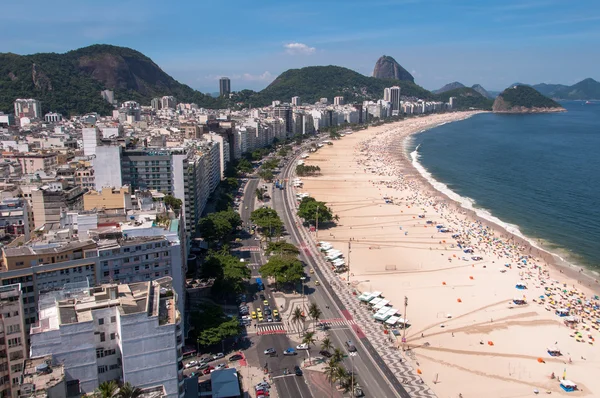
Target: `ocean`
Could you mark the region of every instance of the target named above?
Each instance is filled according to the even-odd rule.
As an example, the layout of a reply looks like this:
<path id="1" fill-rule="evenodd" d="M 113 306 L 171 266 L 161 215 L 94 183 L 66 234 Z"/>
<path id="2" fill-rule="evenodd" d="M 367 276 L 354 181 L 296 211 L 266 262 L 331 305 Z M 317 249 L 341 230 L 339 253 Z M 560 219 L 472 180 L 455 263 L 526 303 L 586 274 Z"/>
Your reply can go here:
<path id="1" fill-rule="evenodd" d="M 443 125 L 411 137 L 407 147 L 416 168 L 438 189 L 484 217 L 501 225 L 511 232 L 524 237 L 573 264 L 585 267 L 596 272 L 600 271 L 600 102 L 589 104 L 574 101 L 561 103 L 568 111 L 557 114 L 517 115 L 479 114 L 466 120 Z"/>

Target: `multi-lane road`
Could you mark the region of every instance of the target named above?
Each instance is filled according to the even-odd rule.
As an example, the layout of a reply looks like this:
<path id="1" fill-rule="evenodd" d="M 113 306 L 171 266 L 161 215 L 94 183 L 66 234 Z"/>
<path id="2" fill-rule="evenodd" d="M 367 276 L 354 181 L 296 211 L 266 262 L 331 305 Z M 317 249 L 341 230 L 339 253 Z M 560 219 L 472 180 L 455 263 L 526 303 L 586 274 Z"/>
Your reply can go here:
<path id="1" fill-rule="evenodd" d="M 296 346 L 285 334 L 261 335 L 256 346 L 256 351 L 251 354 L 249 359 L 256 359 L 261 367 L 266 367 L 273 378 L 279 396 L 284 397 L 312 398 L 313 397 L 303 377 L 296 376 L 293 371 L 295 365 L 300 365 L 304 357 L 301 351 L 296 356 L 284 356 L 283 352 L 288 348 Z M 255 192 L 258 186 L 258 179 L 249 179 L 241 206 L 241 218 L 246 226 L 250 224 L 250 214 L 254 210 Z M 260 250 L 250 250 L 249 267 L 251 268 L 253 280 L 259 276 L 258 269 L 265 261 Z M 257 293 L 255 299 L 252 303 L 253 308 L 264 308 L 263 299 L 260 298 L 260 293 L 264 295 L 271 308 L 276 308 L 274 298 L 269 287 L 265 284 L 265 290 Z M 259 248 L 260 243 L 252 237 L 243 241 L 244 248 Z M 274 348 L 278 355 L 271 357 L 262 353 L 268 348 Z M 247 328 L 252 335 L 257 329 L 256 325 L 258 321 L 254 320 L 254 325 Z M 286 368 L 290 374 L 283 375 Z"/>
<path id="2" fill-rule="evenodd" d="M 396 377 L 390 370 L 357 325 L 351 320 L 352 316 L 339 299 L 321 272 L 317 260 L 311 255 L 309 250 L 304 250 L 310 242 L 304 242 L 292 214 L 294 210 L 293 202 L 295 199 L 289 183 L 284 190 L 274 189 L 270 205 L 277 211 L 284 223 L 289 241 L 301 248 L 301 259 L 307 266 L 306 290 L 308 294 L 308 300 L 318 304 L 323 314 L 321 320 L 332 320 L 332 326 L 329 330 L 329 336 L 335 347 L 346 351 L 344 342 L 351 340 L 358 349 L 358 355 L 345 358 L 344 363 L 348 370 L 354 369 L 358 381 L 366 396 L 371 397 L 394 397 L 411 398 Z M 256 345 L 256 355 L 261 367 L 265 365 L 272 376 L 280 396 L 309 398 L 313 396 L 303 378 L 295 376 L 292 371 L 295 365 L 299 365 L 304 358 L 305 352 L 299 351 L 297 356 L 283 356 L 282 352 L 295 344 L 284 334 L 261 335 Z M 254 193 L 260 180 L 251 178 L 247 184 L 241 206 L 241 216 L 245 225 L 249 225 L 250 214 L 254 209 L 255 197 Z M 260 277 L 257 270 L 265 261 L 259 248 L 260 242 L 251 237 L 243 241 L 244 246 L 251 248 L 249 262 L 253 278 Z M 282 169 L 279 178 L 290 181 L 297 158 L 293 157 Z M 276 304 L 270 288 L 265 285 L 264 296 L 272 307 Z M 279 355 L 275 357 L 263 356 L 263 351 L 268 348 L 274 348 Z M 253 303 L 254 308 L 265 307 L 258 293 Z M 247 329 L 253 334 L 257 330 L 256 323 Z M 284 375 L 284 369 L 288 369 L 291 374 Z M 308 273 L 311 268 L 315 270 L 314 274 Z M 279 324 L 283 330 L 285 325 Z M 317 287 L 316 281 L 321 282 Z"/>

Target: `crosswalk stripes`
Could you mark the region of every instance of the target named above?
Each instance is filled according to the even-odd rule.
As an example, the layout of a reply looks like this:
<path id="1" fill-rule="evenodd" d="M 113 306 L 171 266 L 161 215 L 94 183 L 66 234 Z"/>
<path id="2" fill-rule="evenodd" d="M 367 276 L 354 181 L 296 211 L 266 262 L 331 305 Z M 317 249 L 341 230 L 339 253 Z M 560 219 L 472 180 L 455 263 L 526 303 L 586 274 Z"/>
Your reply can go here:
<path id="1" fill-rule="evenodd" d="M 278 334 L 286 334 L 286 330 L 284 329 L 282 324 L 262 324 L 257 326 L 257 332 L 259 335 Z"/>
<path id="2" fill-rule="evenodd" d="M 347 320 L 343 318 L 334 318 L 330 319 L 320 320 L 319 323 L 324 324 L 328 326 L 341 326 L 354 325 L 356 324 L 354 320 Z"/>

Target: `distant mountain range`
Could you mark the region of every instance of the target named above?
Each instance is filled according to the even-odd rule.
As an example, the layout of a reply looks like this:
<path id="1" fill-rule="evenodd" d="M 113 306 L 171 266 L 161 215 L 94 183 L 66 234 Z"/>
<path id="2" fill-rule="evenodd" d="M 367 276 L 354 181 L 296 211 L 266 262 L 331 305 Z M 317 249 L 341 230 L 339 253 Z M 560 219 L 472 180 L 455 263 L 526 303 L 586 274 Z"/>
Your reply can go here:
<path id="1" fill-rule="evenodd" d="M 42 102 L 43 112 L 56 111 L 66 115 L 96 112 L 107 114 L 113 110 L 113 106 L 102 99 L 100 92 L 107 89 L 114 91 L 116 101 L 134 100 L 148 106 L 154 96 L 173 95 L 181 102 L 193 102 L 202 107 L 212 108 L 264 106 L 275 100 L 290 102 L 292 96 L 300 96 L 303 103 L 314 103 L 324 96 L 331 101 L 336 96 L 343 96 L 347 103 L 381 99 L 385 87 L 400 86 L 402 95 L 408 97 L 447 101 L 450 96 L 456 97 L 455 109 L 491 109 L 493 95 L 478 84 L 468 88 L 457 82 L 449 84 L 438 90 L 431 92 L 414 83 L 414 77 L 391 56 L 382 56 L 376 62 L 372 78 L 339 66 L 313 66 L 285 71 L 262 91 L 242 90 L 227 98 L 202 93 L 176 81 L 149 58 L 137 51 L 127 48 L 108 45 L 93 45 L 62 54 L 44 53 L 30 55 L 0 54 L 0 111 L 12 112 L 15 98 L 36 98 Z M 600 84 L 592 79 L 587 79 L 573 86 L 553 85 L 538 85 L 532 86 L 542 93 L 557 98 L 579 99 L 600 98 Z"/>
<path id="2" fill-rule="evenodd" d="M 592 78 L 587 78 L 578 83 L 570 86 L 559 84 L 547 84 L 545 83 L 532 85 L 518 82 L 511 85 L 510 87 L 519 86 L 528 86 L 533 88 L 542 94 L 548 97 L 559 100 L 589 100 L 600 99 L 600 83 Z M 500 92 L 486 91 L 481 85 L 477 84 L 471 87 L 487 98 L 495 98 Z M 458 88 L 466 86 L 459 82 L 452 82 L 433 92 L 438 94 Z"/>

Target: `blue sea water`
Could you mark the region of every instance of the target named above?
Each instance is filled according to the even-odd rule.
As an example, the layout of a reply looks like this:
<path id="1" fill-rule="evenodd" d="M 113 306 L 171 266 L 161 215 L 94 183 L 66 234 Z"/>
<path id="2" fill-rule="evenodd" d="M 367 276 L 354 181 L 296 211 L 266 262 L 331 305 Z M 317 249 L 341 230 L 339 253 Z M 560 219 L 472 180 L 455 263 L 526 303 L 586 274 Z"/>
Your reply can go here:
<path id="1" fill-rule="evenodd" d="M 463 121 L 446 124 L 414 136 L 408 146 L 418 169 L 427 176 L 439 190 L 450 193 L 452 197 L 505 225 L 511 231 L 522 235 L 565 258 L 569 262 L 600 271 L 600 103 L 563 102 L 568 112 L 555 114 L 518 115 L 480 114 Z"/>

